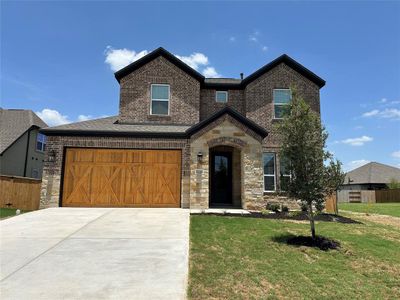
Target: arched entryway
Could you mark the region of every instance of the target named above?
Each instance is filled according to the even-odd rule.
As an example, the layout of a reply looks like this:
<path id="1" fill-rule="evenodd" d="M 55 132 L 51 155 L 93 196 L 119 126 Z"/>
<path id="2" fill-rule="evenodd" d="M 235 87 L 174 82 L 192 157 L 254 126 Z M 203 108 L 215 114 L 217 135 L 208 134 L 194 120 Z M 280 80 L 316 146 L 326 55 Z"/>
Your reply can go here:
<path id="1" fill-rule="evenodd" d="M 227 146 L 215 146 L 209 149 L 209 172 L 210 176 L 209 187 L 209 207 L 230 207 L 241 208 L 241 153 L 240 149 L 231 146 Z"/>

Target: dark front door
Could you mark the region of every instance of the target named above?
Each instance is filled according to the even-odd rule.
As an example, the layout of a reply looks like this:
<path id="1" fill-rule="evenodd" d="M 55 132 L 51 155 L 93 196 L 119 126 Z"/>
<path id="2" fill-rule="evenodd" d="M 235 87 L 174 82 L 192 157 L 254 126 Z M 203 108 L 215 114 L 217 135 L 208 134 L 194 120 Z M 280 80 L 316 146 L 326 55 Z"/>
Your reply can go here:
<path id="1" fill-rule="evenodd" d="M 211 201 L 210 206 L 227 206 L 232 205 L 232 152 L 212 152 L 211 157 L 211 193 L 210 197 Z"/>

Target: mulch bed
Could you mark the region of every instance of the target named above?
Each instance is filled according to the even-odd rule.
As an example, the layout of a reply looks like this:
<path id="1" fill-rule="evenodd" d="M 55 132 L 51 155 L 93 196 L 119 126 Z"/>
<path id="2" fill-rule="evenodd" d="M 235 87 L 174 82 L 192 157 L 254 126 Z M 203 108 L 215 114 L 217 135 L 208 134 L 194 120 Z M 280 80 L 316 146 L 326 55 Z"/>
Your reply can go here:
<path id="1" fill-rule="evenodd" d="M 250 212 L 250 214 L 245 214 L 241 215 L 228 213 L 222 214 L 217 214 L 212 213 L 212 215 L 235 217 L 259 218 L 267 219 L 288 220 L 305 221 L 309 221 L 307 214 L 303 212 L 299 212 L 294 214 L 293 213 L 281 212 L 274 213 L 264 214 L 260 212 Z M 362 224 L 361 222 L 345 217 L 337 215 L 324 213 L 320 213 L 315 216 L 315 221 L 331 222 L 335 222 L 347 224 Z"/>
<path id="2" fill-rule="evenodd" d="M 332 250 L 336 250 L 341 247 L 340 242 L 322 236 L 318 236 L 314 239 L 310 236 L 303 236 L 287 235 L 278 236 L 273 238 L 274 242 L 285 243 L 294 246 L 299 247 L 301 246 L 318 248 L 324 251 Z"/>

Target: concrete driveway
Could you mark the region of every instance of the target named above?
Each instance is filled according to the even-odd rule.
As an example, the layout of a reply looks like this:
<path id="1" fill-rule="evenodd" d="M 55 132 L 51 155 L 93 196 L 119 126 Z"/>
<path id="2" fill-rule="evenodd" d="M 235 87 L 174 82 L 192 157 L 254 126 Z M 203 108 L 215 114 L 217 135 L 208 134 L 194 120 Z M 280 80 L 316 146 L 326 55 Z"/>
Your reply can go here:
<path id="1" fill-rule="evenodd" d="M 177 299 L 185 299 L 188 269 L 189 233 L 189 211 L 181 209 L 135 208 L 110 209 L 104 208 L 52 208 L 29 213 L 0 221 L 1 245 L 0 243 L 1 274 L 0 299 Z"/>

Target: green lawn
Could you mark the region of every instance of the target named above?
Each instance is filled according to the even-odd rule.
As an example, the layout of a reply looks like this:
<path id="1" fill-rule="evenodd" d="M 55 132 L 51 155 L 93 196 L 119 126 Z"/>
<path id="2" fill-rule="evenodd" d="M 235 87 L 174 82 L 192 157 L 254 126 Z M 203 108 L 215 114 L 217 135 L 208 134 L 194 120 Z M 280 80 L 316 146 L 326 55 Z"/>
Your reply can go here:
<path id="1" fill-rule="evenodd" d="M 363 213 L 372 213 L 377 214 L 388 215 L 398 217 L 400 217 L 400 203 L 373 203 L 369 204 L 363 203 L 338 203 L 338 206 L 339 210 L 344 210 Z"/>
<path id="2" fill-rule="evenodd" d="M 288 234 L 309 234 L 309 225 L 305 223 L 237 217 L 207 216 L 191 216 L 190 240 L 190 275 L 188 293 L 190 299 L 396 299 L 400 299 L 400 229 L 365 221 L 364 224 L 348 224 L 317 222 L 317 233 L 340 241 L 342 246 L 341 250 L 331 250 L 326 252 L 312 248 L 290 246 L 284 243 L 276 242 L 273 238 Z"/>
<path id="3" fill-rule="evenodd" d="M 16 214 L 16 209 L 10 208 L 0 208 L 0 219 L 9 217 L 17 215 Z M 21 211 L 21 213 L 24 213 L 29 211 Z"/>

